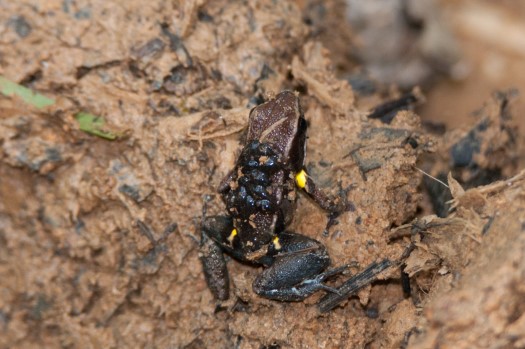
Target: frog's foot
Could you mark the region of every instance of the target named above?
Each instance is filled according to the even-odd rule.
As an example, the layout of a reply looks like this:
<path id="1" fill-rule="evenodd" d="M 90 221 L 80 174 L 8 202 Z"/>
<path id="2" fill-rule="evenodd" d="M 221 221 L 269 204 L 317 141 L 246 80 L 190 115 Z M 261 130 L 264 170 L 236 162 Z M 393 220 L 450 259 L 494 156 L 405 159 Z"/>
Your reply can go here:
<path id="1" fill-rule="evenodd" d="M 350 278 L 337 288 L 336 292 L 325 295 L 318 304 L 320 311 L 323 313 L 331 310 L 343 302 L 363 288 L 375 281 L 382 272 L 391 267 L 400 265 L 387 259 L 381 261 L 372 263 L 363 270 Z"/>

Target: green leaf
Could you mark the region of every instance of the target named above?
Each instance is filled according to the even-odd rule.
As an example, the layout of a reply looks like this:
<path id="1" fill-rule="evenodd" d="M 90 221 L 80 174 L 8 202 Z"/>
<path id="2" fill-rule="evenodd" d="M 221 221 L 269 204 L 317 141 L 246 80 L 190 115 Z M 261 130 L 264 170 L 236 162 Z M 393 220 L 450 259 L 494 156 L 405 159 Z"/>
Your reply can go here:
<path id="1" fill-rule="evenodd" d="M 90 113 L 80 112 L 75 115 L 75 118 L 79 124 L 79 128 L 83 131 L 90 134 L 110 140 L 115 140 L 118 136 L 114 133 L 103 129 L 105 122 L 104 118 L 96 116 Z"/>
<path id="2" fill-rule="evenodd" d="M 22 99 L 23 101 L 36 107 L 37 108 L 43 108 L 54 104 L 56 102 L 54 100 L 44 96 L 29 89 L 13 82 L 0 75 L 0 91 L 3 95 L 7 96 L 11 96 L 15 95 Z"/>

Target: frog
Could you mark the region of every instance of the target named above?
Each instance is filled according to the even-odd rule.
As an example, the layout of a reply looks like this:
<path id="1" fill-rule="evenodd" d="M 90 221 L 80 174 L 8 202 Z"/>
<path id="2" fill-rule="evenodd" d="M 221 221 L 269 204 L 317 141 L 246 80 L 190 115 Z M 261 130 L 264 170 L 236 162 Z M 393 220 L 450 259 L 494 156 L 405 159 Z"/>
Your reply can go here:
<path id="1" fill-rule="evenodd" d="M 227 215 L 203 216 L 201 224 L 200 258 L 208 287 L 217 300 L 221 301 L 229 299 L 229 277 L 224 253 L 239 261 L 264 268 L 252 283 L 252 289 L 257 295 L 269 299 L 287 302 L 301 301 L 320 290 L 337 293 L 337 289 L 327 285 L 325 281 L 332 276 L 343 272 L 348 266 L 329 268 L 331 262 L 326 247 L 319 241 L 288 229 L 293 219 L 299 190 L 303 192 L 328 213 L 331 220 L 348 209 L 348 203 L 342 198 L 333 198 L 320 189 L 305 168 L 306 143 L 308 126 L 297 94 L 288 90 L 279 93 L 272 99 L 255 107 L 249 112 L 248 125 L 243 146 L 233 168 L 219 184 L 218 191 L 226 207 Z"/>

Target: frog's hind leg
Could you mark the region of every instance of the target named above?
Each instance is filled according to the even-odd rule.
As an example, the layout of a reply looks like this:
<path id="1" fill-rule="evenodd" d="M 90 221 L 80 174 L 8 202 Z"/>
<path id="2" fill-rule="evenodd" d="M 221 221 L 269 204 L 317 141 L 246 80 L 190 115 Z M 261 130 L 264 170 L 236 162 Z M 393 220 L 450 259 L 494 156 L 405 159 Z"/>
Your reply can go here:
<path id="1" fill-rule="evenodd" d="M 256 279 L 253 284 L 253 289 L 257 294 L 266 298 L 284 301 L 299 301 L 304 299 L 318 290 L 324 289 L 334 291 L 322 282 L 327 278 L 342 271 L 340 268 L 323 272 L 330 264 L 330 259 L 325 247 L 319 242 L 315 240 L 299 234 L 286 232 L 281 234 L 272 241 L 269 250 L 277 253 L 274 258 L 273 264 L 262 272 Z"/>
<path id="2" fill-rule="evenodd" d="M 199 256 L 202 264 L 205 277 L 208 286 L 215 298 L 219 300 L 226 300 L 229 296 L 229 278 L 226 263 L 221 245 L 221 241 L 227 241 L 228 237 L 232 235 L 233 225 L 231 218 L 226 216 L 213 216 L 203 218 L 201 230 L 201 239 Z"/>

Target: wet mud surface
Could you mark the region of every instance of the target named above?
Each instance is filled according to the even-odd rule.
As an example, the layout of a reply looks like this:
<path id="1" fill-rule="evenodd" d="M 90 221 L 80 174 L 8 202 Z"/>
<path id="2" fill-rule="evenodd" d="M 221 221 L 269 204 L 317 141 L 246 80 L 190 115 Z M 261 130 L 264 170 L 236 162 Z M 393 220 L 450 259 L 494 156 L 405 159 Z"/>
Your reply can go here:
<path id="1" fill-rule="evenodd" d="M 0 96 L 0 348 L 446 348 L 521 348 L 525 346 L 525 176 L 523 172 L 523 138 L 517 126 L 523 110 L 513 86 L 477 98 L 476 113 L 455 129 L 425 117 L 418 105 L 396 110 L 386 118 L 368 118 L 374 106 L 402 95 L 402 91 L 354 74 L 342 74 L 341 47 L 325 40 L 327 24 L 342 3 L 326 2 L 326 17 L 320 16 L 318 1 L 259 1 L 242 3 L 223 1 L 130 1 L 118 3 L 95 1 L 0 1 L 0 75 L 54 99 L 55 104 L 43 109 L 33 108 L 17 98 Z M 379 275 L 379 279 L 323 315 L 316 305 L 324 295 L 322 290 L 303 302 L 287 303 L 264 299 L 252 292 L 252 282 L 262 269 L 227 258 L 231 286 L 229 301 L 216 302 L 207 288 L 199 259 L 200 224 L 205 200 L 207 214 L 221 214 L 225 207 L 215 189 L 234 164 L 242 145 L 250 109 L 286 89 L 297 91 L 308 125 L 306 170 L 332 196 L 344 195 L 354 208 L 342 214 L 326 232 L 328 215 L 305 195 L 299 195 L 291 230 L 319 240 L 329 251 L 333 267 L 355 263 L 360 271 L 373 262 L 388 259 L 403 263 Z M 115 141 L 80 130 L 77 113 L 88 112 L 104 118 L 104 131 L 116 136 Z M 327 282 L 335 287 L 351 276 L 345 273 Z M 342 38 L 352 39 L 352 32 L 341 27 Z"/>

